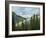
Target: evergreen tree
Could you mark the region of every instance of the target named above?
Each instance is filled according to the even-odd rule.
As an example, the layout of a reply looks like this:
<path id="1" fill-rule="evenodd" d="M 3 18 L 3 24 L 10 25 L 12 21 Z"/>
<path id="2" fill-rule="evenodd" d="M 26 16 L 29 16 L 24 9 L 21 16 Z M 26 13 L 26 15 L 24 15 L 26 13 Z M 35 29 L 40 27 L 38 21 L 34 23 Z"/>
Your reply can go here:
<path id="1" fill-rule="evenodd" d="M 35 29 L 38 30 L 40 29 L 40 18 L 38 18 L 37 14 L 36 16 L 36 23 L 35 21 L 36 26 Z"/>
<path id="2" fill-rule="evenodd" d="M 32 25 L 31 27 L 32 23 L 32 16 L 30 19 L 30 30 L 32 29 Z"/>
<path id="3" fill-rule="evenodd" d="M 24 24 L 22 19 L 22 30 L 24 30 Z"/>
<path id="4" fill-rule="evenodd" d="M 31 17 L 30 26 L 30 27 L 33 31 L 35 24 L 35 15 Z"/>
<path id="5" fill-rule="evenodd" d="M 15 31 L 15 23 L 14 20 L 15 22 L 14 16 L 15 18 L 15 14 L 16 13 L 12 12 L 12 31 Z"/>
<path id="6" fill-rule="evenodd" d="M 35 17 L 35 15 L 31 17 L 30 22 L 30 29 L 33 30 L 39 30 L 40 28 L 40 18 L 38 18 L 37 14 Z"/>

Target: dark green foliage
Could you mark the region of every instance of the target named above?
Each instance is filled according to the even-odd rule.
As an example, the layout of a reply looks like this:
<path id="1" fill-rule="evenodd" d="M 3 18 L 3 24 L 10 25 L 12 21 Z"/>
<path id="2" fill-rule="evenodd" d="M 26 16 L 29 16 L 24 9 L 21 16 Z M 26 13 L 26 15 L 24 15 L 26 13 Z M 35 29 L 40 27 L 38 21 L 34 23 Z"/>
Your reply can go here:
<path id="1" fill-rule="evenodd" d="M 12 12 L 12 31 L 23 31 L 23 30 L 40 30 L 40 17 L 38 18 L 38 15 L 34 15 L 32 17 L 31 16 L 29 21 L 27 21 L 27 18 L 24 18 L 15 14 L 14 12 Z M 19 25 L 19 22 L 22 22 L 21 25 Z M 16 25 L 15 24 L 17 23 L 18 26 L 16 27 Z M 23 21 L 25 20 L 25 23 Z M 29 22 L 30 22 L 30 23 Z"/>
<path id="2" fill-rule="evenodd" d="M 12 29 L 14 32 L 15 28 L 15 21 L 14 23 L 15 18 L 14 20 L 16 14 L 13 12 L 12 13 Z"/>
<path id="3" fill-rule="evenodd" d="M 15 24 L 20 22 L 20 21 L 24 22 L 21 20 L 25 20 L 26 19 L 22 17 L 17 15 L 13 12 L 12 13 L 12 28 L 13 32 L 15 30 L 22 30 L 23 28 L 22 29 L 23 25 L 23 22 L 21 28 L 18 23 L 18 25 L 16 28 Z"/>
<path id="4" fill-rule="evenodd" d="M 22 19 L 22 30 L 24 30 L 24 24 Z"/>
<path id="5" fill-rule="evenodd" d="M 38 18 L 37 14 L 35 17 L 35 15 L 31 17 L 30 24 L 30 29 L 33 30 L 40 30 L 40 18 Z"/>

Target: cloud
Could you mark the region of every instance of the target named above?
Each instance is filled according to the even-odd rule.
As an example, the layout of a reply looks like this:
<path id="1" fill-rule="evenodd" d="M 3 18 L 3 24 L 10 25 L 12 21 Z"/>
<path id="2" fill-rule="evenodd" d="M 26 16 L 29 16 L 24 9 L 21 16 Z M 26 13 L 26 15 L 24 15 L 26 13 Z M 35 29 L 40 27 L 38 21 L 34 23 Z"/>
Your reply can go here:
<path id="1" fill-rule="evenodd" d="M 28 7 L 14 7 L 13 5 L 12 10 L 12 12 L 13 10 L 16 14 L 26 18 L 30 17 L 35 14 L 40 13 L 40 8 Z"/>

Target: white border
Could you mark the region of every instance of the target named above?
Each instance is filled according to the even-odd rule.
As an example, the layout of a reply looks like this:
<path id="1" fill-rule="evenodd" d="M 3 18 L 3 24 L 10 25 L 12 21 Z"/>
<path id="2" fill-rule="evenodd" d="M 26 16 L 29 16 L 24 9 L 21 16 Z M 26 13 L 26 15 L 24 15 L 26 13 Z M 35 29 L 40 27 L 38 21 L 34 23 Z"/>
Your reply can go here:
<path id="1" fill-rule="evenodd" d="M 39 33 L 43 33 L 43 6 L 41 5 L 32 5 L 20 4 L 9 4 L 9 35 L 14 35 L 25 34 L 32 34 Z M 40 8 L 40 30 L 36 30 L 28 31 L 12 31 L 12 6 L 16 6 L 25 7 L 35 7 Z"/>

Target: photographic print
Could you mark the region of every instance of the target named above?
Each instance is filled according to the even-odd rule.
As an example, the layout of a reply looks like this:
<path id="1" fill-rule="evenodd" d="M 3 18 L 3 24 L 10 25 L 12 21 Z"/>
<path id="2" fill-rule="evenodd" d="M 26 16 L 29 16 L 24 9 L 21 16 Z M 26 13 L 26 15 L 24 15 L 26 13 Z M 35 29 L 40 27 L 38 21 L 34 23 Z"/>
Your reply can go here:
<path id="1" fill-rule="evenodd" d="M 13 2 L 11 3 L 13 4 L 9 3 L 7 4 L 9 5 L 8 8 L 9 9 L 7 13 L 9 15 L 8 18 L 9 18 L 8 25 L 7 29 L 8 28 L 7 30 L 9 31 L 7 32 L 9 36 L 25 36 L 30 35 L 28 36 L 39 35 L 44 35 L 44 25 L 43 27 L 44 23 L 44 17 L 43 19 L 44 15 L 44 3 L 34 3 L 30 2 L 32 3 L 26 2 L 15 2 L 17 3 Z"/>
<path id="2" fill-rule="evenodd" d="M 40 8 L 34 7 L 18 7 L 20 6 L 16 7 L 18 6 L 13 6 L 12 9 L 12 31 L 19 31 L 28 30 L 26 31 L 31 30 L 40 30 Z"/>

